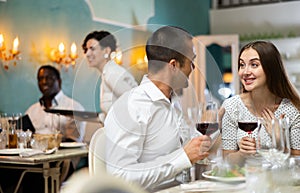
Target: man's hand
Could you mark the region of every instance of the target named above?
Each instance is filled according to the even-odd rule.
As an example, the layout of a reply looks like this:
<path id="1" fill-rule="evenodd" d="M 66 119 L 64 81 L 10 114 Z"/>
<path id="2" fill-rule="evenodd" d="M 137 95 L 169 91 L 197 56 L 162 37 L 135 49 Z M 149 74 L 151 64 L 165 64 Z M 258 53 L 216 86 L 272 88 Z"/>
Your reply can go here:
<path id="1" fill-rule="evenodd" d="M 211 146 L 211 138 L 205 135 L 201 135 L 203 136 L 196 137 L 191 140 L 185 145 L 184 150 L 189 158 L 192 164 L 196 163 L 196 162 L 205 158 L 209 155 L 209 152 L 208 152 Z"/>

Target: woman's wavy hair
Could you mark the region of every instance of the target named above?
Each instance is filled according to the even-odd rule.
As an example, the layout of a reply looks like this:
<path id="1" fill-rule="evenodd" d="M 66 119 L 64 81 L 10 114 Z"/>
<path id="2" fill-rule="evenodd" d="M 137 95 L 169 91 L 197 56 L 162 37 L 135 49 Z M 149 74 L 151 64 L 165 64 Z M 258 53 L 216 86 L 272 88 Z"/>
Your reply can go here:
<path id="1" fill-rule="evenodd" d="M 299 111 L 300 109 L 300 97 L 296 89 L 290 81 L 287 74 L 282 61 L 281 56 L 278 50 L 275 45 L 270 42 L 264 41 L 255 41 L 249 43 L 242 47 L 238 59 L 239 59 L 242 53 L 246 50 L 250 48 L 254 49 L 259 55 L 263 70 L 264 70 L 266 77 L 268 89 L 275 95 L 281 98 L 286 98 L 290 100 Z M 247 92 L 243 86 L 242 92 Z M 240 68 L 240 62 L 238 65 L 238 71 Z"/>

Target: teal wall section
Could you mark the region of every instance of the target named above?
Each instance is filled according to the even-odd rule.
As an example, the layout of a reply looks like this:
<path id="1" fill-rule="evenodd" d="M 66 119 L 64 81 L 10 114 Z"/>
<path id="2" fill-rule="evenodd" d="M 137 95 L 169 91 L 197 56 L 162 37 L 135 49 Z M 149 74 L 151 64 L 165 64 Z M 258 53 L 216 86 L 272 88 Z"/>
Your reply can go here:
<path id="1" fill-rule="evenodd" d="M 181 27 L 185 29 L 195 36 L 203 34 L 209 34 L 209 12 L 211 4 L 211 0 L 155 0 L 155 16 L 149 19 L 148 23 L 155 24 L 159 24 L 172 25 Z"/>
<path id="2" fill-rule="evenodd" d="M 88 67 L 81 49 L 82 42 L 87 33 L 94 30 L 106 30 L 112 32 L 116 37 L 121 50 L 128 52 L 133 48 L 144 45 L 150 33 L 151 29 L 147 31 L 136 30 L 132 28 L 128 29 L 113 25 L 93 21 L 90 10 L 87 4 L 84 0 L 8 0 L 5 2 L 0 2 L 0 31 L 5 37 L 7 47 L 11 48 L 12 40 L 18 35 L 20 43 L 21 58 L 14 67 L 13 62 L 8 63 L 10 69 L 6 70 L 3 67 L 3 63 L 0 59 L 0 112 L 23 112 L 41 96 L 37 86 L 36 74 L 37 70 L 40 66 L 48 63 L 52 64 L 46 56 L 47 49 L 57 47 L 60 42 L 64 43 L 67 50 L 73 41 L 76 43 L 79 57 L 75 68 L 62 68 L 61 73 L 63 81 L 63 90 L 67 95 L 72 97 L 79 101 L 89 111 L 100 111 L 99 104 L 99 86 L 101 79 L 97 71 Z M 209 31 L 208 16 L 210 1 L 194 0 L 155 0 L 155 15 L 148 20 L 148 24 L 153 24 L 164 25 L 168 24 L 180 26 L 186 29 L 195 35 L 202 34 L 207 34 Z M 123 66 L 130 66 L 129 61 L 130 56 L 127 56 L 127 62 Z M 113 6 L 106 9 L 112 9 L 111 13 L 114 13 Z M 126 3 L 126 0 L 124 0 L 120 3 Z M 105 0 L 99 0 L 100 3 Z"/>

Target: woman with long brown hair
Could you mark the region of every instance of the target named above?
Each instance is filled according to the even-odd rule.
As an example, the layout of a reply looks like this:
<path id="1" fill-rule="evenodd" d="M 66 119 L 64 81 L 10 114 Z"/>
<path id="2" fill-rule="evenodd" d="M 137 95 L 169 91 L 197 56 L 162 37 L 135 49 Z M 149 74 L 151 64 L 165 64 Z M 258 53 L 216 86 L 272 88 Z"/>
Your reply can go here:
<path id="1" fill-rule="evenodd" d="M 284 116 L 289 118 L 290 122 L 290 142 L 292 155 L 300 155 L 300 98 L 298 92 L 291 83 L 288 77 L 279 52 L 275 46 L 271 43 L 266 41 L 257 41 L 249 43 L 242 48 L 239 55 L 238 72 L 242 86 L 242 93 L 224 101 L 223 106 L 225 110 L 222 123 L 223 130 L 222 135 L 223 149 L 224 155 L 230 160 L 241 162 L 248 156 L 256 153 L 256 146 L 255 139 L 257 136 L 257 129 L 253 131 L 252 137 L 249 137 L 246 132 L 238 128 L 238 113 L 242 113 L 249 119 L 255 119 L 259 117 L 263 118 L 266 122 L 276 118 L 278 119 Z M 267 138 L 270 133 L 270 126 L 262 125 L 266 135 L 263 135 Z"/>

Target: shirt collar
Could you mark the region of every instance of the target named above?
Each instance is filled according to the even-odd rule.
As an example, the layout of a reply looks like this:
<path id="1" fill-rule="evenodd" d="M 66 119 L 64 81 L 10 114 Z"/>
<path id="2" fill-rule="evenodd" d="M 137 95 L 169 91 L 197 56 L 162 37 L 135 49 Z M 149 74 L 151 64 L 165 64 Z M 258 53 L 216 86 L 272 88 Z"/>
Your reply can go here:
<path id="1" fill-rule="evenodd" d="M 147 75 L 144 75 L 140 85 L 144 87 L 144 90 L 149 97 L 150 97 L 152 101 L 164 100 L 170 103 L 170 101 L 158 88 L 148 77 Z M 173 99 L 173 94 L 172 97 Z"/>
<path id="2" fill-rule="evenodd" d="M 53 107 L 58 106 L 60 101 L 63 96 L 63 93 L 61 89 L 54 97 L 52 100 L 52 104 L 51 106 Z M 44 106 L 44 100 L 42 96 L 39 100 L 41 106 Z"/>

